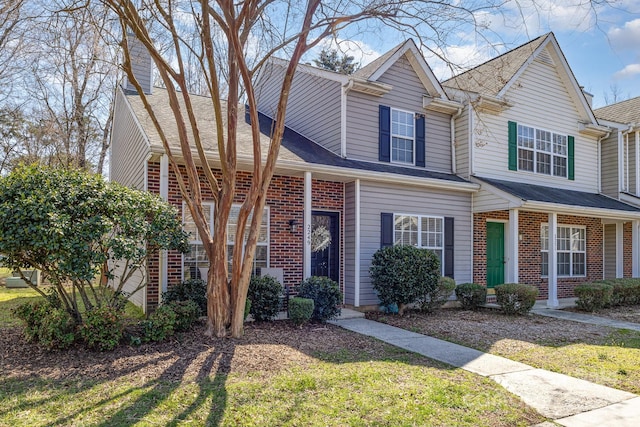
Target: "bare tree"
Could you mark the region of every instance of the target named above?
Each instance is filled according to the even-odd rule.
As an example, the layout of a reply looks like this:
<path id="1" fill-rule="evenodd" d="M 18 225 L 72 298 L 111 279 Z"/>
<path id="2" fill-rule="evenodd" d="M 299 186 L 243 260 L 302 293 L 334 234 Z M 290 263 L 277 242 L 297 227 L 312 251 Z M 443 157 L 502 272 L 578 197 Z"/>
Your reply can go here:
<path id="1" fill-rule="evenodd" d="M 23 38 L 25 33 L 22 30 L 21 23 L 25 17 L 22 12 L 24 0 L 6 0 L 0 4 L 0 100 L 4 101 L 11 92 L 15 76 L 12 72 L 12 68 L 14 68 L 18 65 L 24 42 Z"/>

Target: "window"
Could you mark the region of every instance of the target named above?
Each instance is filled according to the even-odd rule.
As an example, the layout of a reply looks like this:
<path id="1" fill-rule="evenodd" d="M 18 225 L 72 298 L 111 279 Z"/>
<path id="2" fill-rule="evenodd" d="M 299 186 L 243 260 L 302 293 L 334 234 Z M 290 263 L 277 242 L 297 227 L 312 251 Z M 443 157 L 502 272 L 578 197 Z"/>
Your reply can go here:
<path id="1" fill-rule="evenodd" d="M 183 204 L 183 218 L 184 228 L 190 235 L 190 251 L 183 256 L 183 273 L 184 279 L 203 277 L 204 269 L 208 268 L 209 264 L 204 251 L 203 244 L 187 206 Z M 256 274 L 258 268 L 268 267 L 269 229 L 268 225 L 269 215 L 269 211 L 266 206 L 260 226 L 260 230 L 254 260 L 254 274 Z M 230 272 L 233 249 L 235 245 L 235 239 L 237 227 L 237 223 L 240 205 L 233 205 L 230 214 L 227 229 L 228 267 Z M 202 204 L 210 227 L 213 223 L 213 218 L 214 204 L 211 202 L 206 202 Z M 246 225 L 245 238 L 245 242 L 248 235 L 251 219 L 251 215 Z"/>
<path id="2" fill-rule="evenodd" d="M 443 256 L 444 248 L 444 236 L 443 217 L 437 217 L 425 216 L 394 214 L 394 245 L 410 245 L 419 247 L 429 249 L 436 253 L 440 261 L 442 271 L 444 271 L 444 260 Z"/>
<path id="3" fill-rule="evenodd" d="M 409 112 L 393 109 L 391 109 L 391 161 L 412 164 L 414 163 L 414 149 L 415 133 L 414 114 Z"/>
<path id="4" fill-rule="evenodd" d="M 518 124 L 517 129 L 518 165 L 518 170 L 562 177 L 567 177 L 568 168 L 567 167 L 567 136 L 554 133 Z"/>
<path id="5" fill-rule="evenodd" d="M 580 277 L 586 275 L 586 231 L 585 227 L 579 226 L 559 225 L 557 229 L 557 237 L 556 241 L 557 249 L 557 273 L 559 277 Z M 549 231 L 547 223 L 541 226 L 541 240 L 542 276 L 548 276 L 549 248 Z"/>

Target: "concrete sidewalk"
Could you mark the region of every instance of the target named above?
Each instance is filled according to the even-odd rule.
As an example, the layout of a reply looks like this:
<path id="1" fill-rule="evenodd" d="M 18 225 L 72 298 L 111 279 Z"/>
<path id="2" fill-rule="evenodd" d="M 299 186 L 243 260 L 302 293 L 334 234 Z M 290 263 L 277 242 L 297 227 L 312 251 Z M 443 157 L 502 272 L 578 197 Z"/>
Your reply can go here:
<path id="1" fill-rule="evenodd" d="M 597 325 L 621 329 L 625 329 L 637 331 L 640 331 L 640 324 L 636 323 L 615 320 L 613 319 L 605 318 L 594 315 L 573 312 L 567 311 L 534 307 L 531 312 L 538 315 L 573 321 L 577 322 Z"/>
<path id="2" fill-rule="evenodd" d="M 367 335 L 393 345 L 492 379 L 520 398 L 528 405 L 535 409 L 542 415 L 553 420 L 559 425 L 574 427 L 598 426 L 633 427 L 640 425 L 640 397 L 634 394 L 599 385 L 564 375 L 534 368 L 528 365 L 434 338 L 363 318 L 333 320 L 331 323 L 360 334 Z"/>

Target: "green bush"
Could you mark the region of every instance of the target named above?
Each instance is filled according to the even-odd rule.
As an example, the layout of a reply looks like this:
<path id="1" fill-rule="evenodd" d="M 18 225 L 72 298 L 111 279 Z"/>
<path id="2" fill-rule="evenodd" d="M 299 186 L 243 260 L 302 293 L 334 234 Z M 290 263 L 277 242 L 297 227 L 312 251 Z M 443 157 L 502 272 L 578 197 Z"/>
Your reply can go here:
<path id="1" fill-rule="evenodd" d="M 143 341 L 148 342 L 156 342 L 163 341 L 174 335 L 176 326 L 177 316 L 171 305 L 160 305 L 149 317 L 146 321 L 143 321 Z"/>
<path id="2" fill-rule="evenodd" d="M 456 284 L 454 279 L 444 276 L 439 279 L 437 286 L 428 292 L 425 296 L 420 299 L 420 306 L 423 311 L 430 313 L 442 307 L 447 301 L 456 288 Z"/>
<path id="3" fill-rule="evenodd" d="M 497 285 L 495 288 L 497 302 L 500 306 L 502 311 L 506 314 L 510 315 L 521 314 L 525 314 L 529 312 L 535 303 L 538 293 L 538 289 L 535 287 L 530 285 L 513 283 Z"/>
<path id="4" fill-rule="evenodd" d="M 289 317 L 296 325 L 301 325 L 307 322 L 312 318 L 314 310 L 314 301 L 308 298 L 294 297 L 289 300 Z"/>
<path id="5" fill-rule="evenodd" d="M 251 278 L 247 296 L 251 301 L 249 311 L 255 321 L 266 321 L 271 320 L 277 316 L 280 307 L 280 299 L 283 293 L 283 287 L 275 278 L 268 276 L 255 276 Z"/>
<path id="6" fill-rule="evenodd" d="M 399 315 L 403 315 L 405 305 L 416 302 L 422 297 L 432 292 L 437 288 L 440 277 L 440 264 L 439 260 L 433 251 L 418 248 L 411 246 L 388 246 L 380 249 L 374 254 L 370 271 L 373 288 L 377 291 L 378 297 L 383 306 L 391 306 L 397 303 Z"/>
<path id="7" fill-rule="evenodd" d="M 456 286 L 455 291 L 456 297 L 461 304 L 463 309 L 472 310 L 477 310 L 478 308 L 486 303 L 486 297 L 487 291 L 485 287 L 481 285 L 473 283 L 466 283 Z"/>
<path id="8" fill-rule="evenodd" d="M 187 300 L 185 301 L 174 301 L 168 304 L 176 315 L 175 327 L 174 328 L 176 332 L 182 332 L 190 330 L 198 319 L 200 310 L 200 309 L 194 300 Z"/>
<path id="9" fill-rule="evenodd" d="M 613 286 L 607 283 L 601 283 L 594 282 L 592 283 L 584 283 L 579 285 L 574 288 L 574 292 L 577 298 L 576 305 L 579 309 L 587 311 L 593 311 L 604 308 L 610 304 L 613 291 Z"/>
<path id="10" fill-rule="evenodd" d="M 195 302 L 199 308 L 198 312 L 198 316 L 204 316 L 207 312 L 207 287 L 205 281 L 198 279 L 190 279 L 181 282 L 180 284 L 169 287 L 167 291 L 163 293 L 162 302 L 166 304 L 176 301 L 185 301 L 190 300 Z"/>
<path id="11" fill-rule="evenodd" d="M 89 348 L 96 349 L 100 351 L 111 351 L 117 346 L 122 338 L 124 330 L 123 311 L 112 307 L 105 306 L 103 307 L 97 307 L 86 312 L 85 316 L 84 323 L 80 329 L 80 334 Z"/>
<path id="12" fill-rule="evenodd" d="M 13 314 L 25 323 L 24 335 L 29 342 L 35 342 L 47 350 L 60 349 L 68 348 L 75 340 L 75 323 L 73 319 L 65 310 L 54 306 L 46 300 L 41 301 L 26 303 L 19 306 L 13 310 Z"/>
<path id="13" fill-rule="evenodd" d="M 312 319 L 316 321 L 323 322 L 338 317 L 342 311 L 339 306 L 342 302 L 342 295 L 338 284 L 334 281 L 327 277 L 313 276 L 305 280 L 299 285 L 297 296 L 301 298 L 306 298 L 314 300 L 314 307 Z"/>
<path id="14" fill-rule="evenodd" d="M 601 282 L 612 285 L 613 289 L 612 288 L 611 306 L 626 306 L 640 304 L 640 279 L 616 279 Z"/>

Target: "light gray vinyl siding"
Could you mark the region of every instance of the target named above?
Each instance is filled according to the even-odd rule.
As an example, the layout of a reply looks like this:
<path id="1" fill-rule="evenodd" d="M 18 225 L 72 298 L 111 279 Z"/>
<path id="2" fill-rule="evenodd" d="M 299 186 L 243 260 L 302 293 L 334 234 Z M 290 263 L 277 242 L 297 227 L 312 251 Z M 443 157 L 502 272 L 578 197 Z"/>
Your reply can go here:
<path id="1" fill-rule="evenodd" d="M 431 170 L 442 172 L 451 172 L 451 155 L 450 116 L 445 114 L 427 111 L 423 110 L 423 95 L 428 94 L 418 76 L 407 59 L 403 56 L 380 77 L 378 81 L 392 86 L 391 91 L 381 97 L 374 96 L 352 91 L 348 93 L 347 106 L 347 156 L 355 159 L 371 161 L 378 161 L 378 123 L 379 105 L 383 105 L 398 109 L 425 114 L 426 129 L 425 134 L 426 139 L 425 144 L 426 167 Z"/>
<path id="2" fill-rule="evenodd" d="M 470 174 L 469 165 L 470 148 L 469 145 L 469 108 L 464 108 L 463 113 L 455 120 L 455 146 L 457 175 L 468 179 Z"/>
<path id="3" fill-rule="evenodd" d="M 627 159 L 628 167 L 628 191 L 632 194 L 637 194 L 636 178 L 637 174 L 636 155 L 635 138 L 630 138 L 625 155 Z"/>
<path id="4" fill-rule="evenodd" d="M 619 184 L 618 155 L 618 132 L 612 132 L 612 134 L 606 139 L 601 142 L 601 190 L 603 194 L 616 198 L 618 197 Z"/>
<path id="5" fill-rule="evenodd" d="M 147 140 L 139 126 L 122 91 L 118 90 L 116 96 L 114 110 L 114 116 L 111 140 L 110 180 L 114 181 L 135 189 L 145 190 L 145 177 L 146 161 L 150 151 Z"/>
<path id="6" fill-rule="evenodd" d="M 335 153 L 340 155 L 341 141 L 341 86 L 339 82 L 301 71 L 297 71 L 293 81 L 287 105 L 285 124 L 293 130 L 325 147 Z M 284 67 L 270 63 L 263 68 L 257 82 L 258 107 L 261 112 L 271 117 L 275 117 L 275 113 L 280 96 L 282 83 L 284 76 Z"/>
<path id="7" fill-rule="evenodd" d="M 345 278 L 344 282 L 345 286 L 345 304 L 355 304 L 355 290 L 354 286 L 355 282 L 355 250 L 356 242 L 355 238 L 356 232 L 356 220 L 355 203 L 356 199 L 355 182 L 345 184 L 345 214 L 344 222 L 345 232 L 344 236 L 345 254 Z"/>
<path id="8" fill-rule="evenodd" d="M 508 210 L 510 206 L 508 201 L 488 191 L 484 188 L 487 184 L 481 184 L 481 188 L 478 192 L 473 195 L 473 213 L 484 212 L 488 212 L 502 210 Z"/>
<path id="9" fill-rule="evenodd" d="M 369 270 L 373 254 L 380 248 L 381 230 L 381 213 L 388 213 L 426 215 L 454 218 L 454 277 L 457 283 L 471 282 L 472 275 L 471 250 L 472 234 L 471 213 L 471 194 L 437 190 L 428 190 L 402 185 L 387 185 L 370 182 L 362 182 L 360 187 L 361 215 L 361 228 L 360 305 L 378 305 L 378 299 L 371 285 Z"/>
<path id="10" fill-rule="evenodd" d="M 616 266 L 616 224 L 604 224 L 604 278 L 609 279 L 616 278 L 617 271 Z"/>
<path id="11" fill-rule="evenodd" d="M 134 272 L 127 282 L 123 286 L 122 291 L 126 294 L 130 294 L 135 291 L 138 286 L 144 279 L 146 273 L 146 269 L 139 269 Z M 137 306 L 142 308 L 146 313 L 146 286 L 128 297 L 129 300 Z M 111 265 L 110 268 L 113 268 L 114 279 L 110 280 L 109 284 L 114 290 L 117 286 L 119 278 L 124 274 L 124 261 L 120 260 L 115 266 Z"/>

